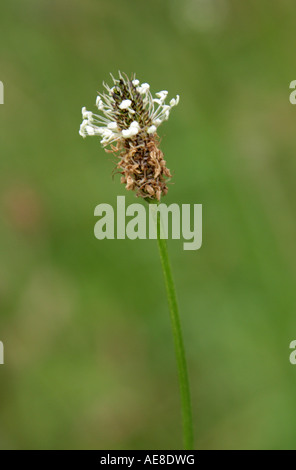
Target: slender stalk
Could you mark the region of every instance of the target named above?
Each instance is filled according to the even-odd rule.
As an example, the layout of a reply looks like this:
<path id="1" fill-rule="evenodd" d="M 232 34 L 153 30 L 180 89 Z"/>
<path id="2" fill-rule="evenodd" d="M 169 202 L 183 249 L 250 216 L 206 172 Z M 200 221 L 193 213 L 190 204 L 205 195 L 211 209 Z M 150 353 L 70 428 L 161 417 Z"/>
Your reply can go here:
<path id="1" fill-rule="evenodd" d="M 186 359 L 179 312 L 173 278 L 168 253 L 167 244 L 166 240 L 160 237 L 161 229 L 161 223 L 160 214 L 157 212 L 157 239 L 166 289 L 170 314 L 175 350 L 178 372 L 183 424 L 183 432 L 184 448 L 187 450 L 192 450 L 194 446 L 193 427 L 190 392 L 189 382 Z"/>

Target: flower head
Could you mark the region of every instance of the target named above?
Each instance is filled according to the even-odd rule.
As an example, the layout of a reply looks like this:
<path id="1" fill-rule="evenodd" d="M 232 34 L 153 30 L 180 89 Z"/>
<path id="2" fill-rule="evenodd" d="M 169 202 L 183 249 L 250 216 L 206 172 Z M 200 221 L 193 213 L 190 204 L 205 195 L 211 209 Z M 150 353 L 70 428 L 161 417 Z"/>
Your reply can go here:
<path id="1" fill-rule="evenodd" d="M 160 200 L 161 195 L 167 194 L 167 187 L 166 182 L 171 176 L 161 151 L 158 147 L 159 142 L 157 130 L 161 123 L 168 119 L 172 108 L 178 104 L 179 96 L 170 100 L 169 104 L 164 103 L 169 93 L 165 90 L 156 93 L 156 99 L 151 95 L 149 83 L 141 83 L 135 76 L 131 79 L 120 73 L 118 80 L 113 77 L 113 87 L 104 84 L 106 92 L 97 94 L 96 105 L 101 114 L 93 113 L 82 107 L 82 115 L 83 119 L 79 132 L 82 137 L 90 136 L 100 136 L 102 146 L 107 147 L 110 143 L 112 152 L 117 155 L 120 160 L 116 167 L 122 175 L 121 182 L 125 184 L 127 190 L 136 190 L 137 196 Z"/>

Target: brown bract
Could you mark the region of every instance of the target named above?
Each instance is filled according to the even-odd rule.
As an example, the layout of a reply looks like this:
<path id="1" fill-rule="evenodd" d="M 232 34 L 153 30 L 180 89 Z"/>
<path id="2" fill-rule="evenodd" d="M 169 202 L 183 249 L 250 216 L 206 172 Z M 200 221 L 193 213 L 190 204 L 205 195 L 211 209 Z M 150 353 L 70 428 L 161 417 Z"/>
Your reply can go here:
<path id="1" fill-rule="evenodd" d="M 121 175 L 121 183 L 125 184 L 126 189 L 135 191 L 137 197 L 147 198 L 160 200 L 162 195 L 166 195 L 168 190 L 167 183 L 172 176 L 169 169 L 166 166 L 166 162 L 163 157 L 163 152 L 158 148 L 159 142 L 157 134 L 149 135 L 145 133 L 140 133 L 133 139 L 126 139 L 123 144 L 121 141 L 116 147 L 112 146 L 108 152 L 112 152 L 120 160 L 116 166 Z"/>

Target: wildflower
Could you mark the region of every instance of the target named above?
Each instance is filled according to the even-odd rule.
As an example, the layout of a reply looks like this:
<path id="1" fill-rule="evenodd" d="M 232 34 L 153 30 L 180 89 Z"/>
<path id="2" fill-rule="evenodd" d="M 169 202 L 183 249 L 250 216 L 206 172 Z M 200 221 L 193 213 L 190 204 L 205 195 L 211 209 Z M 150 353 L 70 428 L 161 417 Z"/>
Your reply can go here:
<path id="1" fill-rule="evenodd" d="M 136 195 L 141 197 L 160 200 L 161 196 L 167 194 L 167 181 L 172 177 L 163 157 L 163 153 L 159 148 L 159 138 L 157 134 L 158 127 L 169 118 L 171 109 L 179 103 L 179 96 L 170 100 L 169 104 L 165 103 L 168 93 L 165 89 L 157 93 L 155 98 L 151 95 L 149 83 L 142 83 L 133 76 L 131 80 L 126 76 L 119 73 L 119 79 L 112 78 L 115 85 L 111 88 L 104 83 L 105 92 L 97 95 L 96 106 L 102 114 L 95 114 L 82 107 L 82 115 L 83 119 L 79 132 L 82 137 L 90 136 L 100 136 L 102 147 L 110 146 L 112 150 L 105 148 L 106 152 L 113 152 L 119 159 L 116 167 L 122 175 L 121 182 L 126 185 L 126 189 L 136 191 Z"/>

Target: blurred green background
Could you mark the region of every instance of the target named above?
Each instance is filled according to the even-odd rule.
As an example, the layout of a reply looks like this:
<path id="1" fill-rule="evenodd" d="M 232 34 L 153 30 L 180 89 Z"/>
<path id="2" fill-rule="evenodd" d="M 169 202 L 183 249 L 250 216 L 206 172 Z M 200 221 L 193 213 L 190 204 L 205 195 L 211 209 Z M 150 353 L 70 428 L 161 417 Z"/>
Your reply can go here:
<path id="1" fill-rule="evenodd" d="M 296 338 L 295 159 L 296 107 L 289 103 L 289 83 L 296 78 L 294 45 L 296 5 L 294 1 L 176 0 L 150 1 L 112 0 L 13 0 L 1 3 L 0 28 L 0 77 L 5 87 L 5 103 L 0 108 L 1 167 L 0 178 L 0 336 L 5 348 L 5 365 L 0 366 L 0 448 L 6 449 L 181 449 L 182 441 L 178 386 L 167 304 L 155 241 L 96 240 L 93 234 L 95 205 L 104 202 L 115 205 L 117 195 L 126 195 L 127 203 L 138 202 L 132 193 L 127 193 L 117 177 L 112 182 L 113 163 L 95 138 L 83 140 L 78 134 L 82 105 L 94 110 L 95 95 L 111 72 L 124 71 L 150 83 L 153 93 L 166 88 L 172 97 L 180 93 L 180 105 L 173 111 L 169 122 L 161 126 L 162 148 L 174 177 L 165 203 L 203 203 L 203 247 L 197 251 L 183 251 L 182 241 L 169 241 L 187 351 L 192 392 L 196 445 L 200 449 L 296 449 L 296 367 L 289 364 L 289 343 Z"/>

